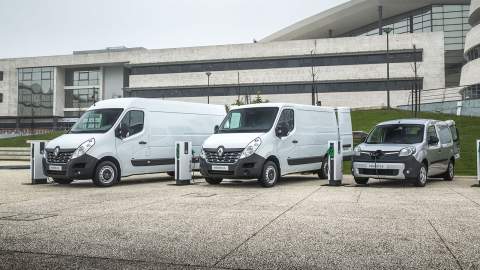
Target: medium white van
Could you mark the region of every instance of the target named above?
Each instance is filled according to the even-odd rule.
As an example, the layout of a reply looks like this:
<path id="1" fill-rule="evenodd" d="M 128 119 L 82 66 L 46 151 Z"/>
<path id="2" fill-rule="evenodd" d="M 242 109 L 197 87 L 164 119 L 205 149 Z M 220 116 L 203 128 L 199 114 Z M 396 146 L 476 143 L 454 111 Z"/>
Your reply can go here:
<path id="1" fill-rule="evenodd" d="M 279 177 L 287 174 L 308 172 L 317 173 L 322 178 L 326 178 L 328 167 L 327 157 L 328 141 L 342 139 L 344 151 L 347 156 L 352 154 L 352 147 L 353 143 L 350 108 L 333 108 L 282 103 L 278 104 L 271 104 L 267 103 L 234 107 L 227 115 L 219 127 L 215 128 L 215 134 L 211 136 L 204 142 L 200 158 L 200 169 L 207 182 L 211 184 L 219 184 L 224 178 L 237 179 L 257 179 L 265 187 L 271 187 L 278 181 Z"/>
<path id="2" fill-rule="evenodd" d="M 121 177 L 139 174 L 166 172 L 171 175 L 174 171 L 175 141 L 192 141 L 193 150 L 198 156 L 203 141 L 213 133 L 215 125 L 219 124 L 226 115 L 225 106 L 136 98 L 118 98 L 98 102 L 87 110 L 69 132 L 49 142 L 46 146 L 43 163 L 45 173 L 56 182 L 62 184 L 69 184 L 75 179 L 92 179 L 97 186 L 110 186 L 119 182 Z"/>

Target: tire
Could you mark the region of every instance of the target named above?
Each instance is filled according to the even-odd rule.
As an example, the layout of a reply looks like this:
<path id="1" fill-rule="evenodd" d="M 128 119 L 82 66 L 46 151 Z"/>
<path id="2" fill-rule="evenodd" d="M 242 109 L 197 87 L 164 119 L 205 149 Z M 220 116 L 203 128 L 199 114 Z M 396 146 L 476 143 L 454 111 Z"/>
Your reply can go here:
<path id="1" fill-rule="evenodd" d="M 366 185 L 368 183 L 369 179 L 370 178 L 358 177 L 354 177 L 355 182 L 358 184 L 362 185 Z"/>
<path id="2" fill-rule="evenodd" d="M 322 167 L 320 171 L 318 173 L 318 177 L 321 179 L 328 179 L 328 168 L 329 170 L 328 163 L 328 159 L 326 156 L 322 162 Z"/>
<path id="3" fill-rule="evenodd" d="M 170 171 L 166 172 L 167 174 L 168 175 L 171 177 L 175 177 L 175 172 L 173 171 Z"/>
<path id="4" fill-rule="evenodd" d="M 414 185 L 418 187 L 424 187 L 426 184 L 428 176 L 428 170 L 425 164 L 422 164 L 420 168 L 418 176 L 414 179 Z"/>
<path id="5" fill-rule="evenodd" d="M 119 170 L 117 166 L 113 162 L 109 161 L 102 161 L 97 165 L 93 179 L 93 183 L 97 186 L 103 187 L 107 187 L 112 186 L 118 183 L 120 180 Z"/>
<path id="6" fill-rule="evenodd" d="M 223 180 L 222 178 L 213 178 L 207 177 L 206 176 L 205 181 L 208 183 L 212 185 L 216 185 L 220 184 Z"/>
<path id="7" fill-rule="evenodd" d="M 455 173 L 455 168 L 454 164 L 451 159 L 448 165 L 447 170 L 443 176 L 443 179 L 447 181 L 452 181 L 454 179 Z"/>
<path id="8" fill-rule="evenodd" d="M 65 179 L 53 178 L 53 180 L 54 182 L 59 184 L 64 185 L 70 184 L 73 180 L 74 179 Z"/>
<path id="9" fill-rule="evenodd" d="M 267 161 L 264 165 L 262 171 L 262 173 L 259 179 L 258 179 L 260 183 L 263 187 L 268 187 L 266 188 L 272 187 L 276 184 L 280 177 L 280 174 L 277 165 L 272 161 Z"/>

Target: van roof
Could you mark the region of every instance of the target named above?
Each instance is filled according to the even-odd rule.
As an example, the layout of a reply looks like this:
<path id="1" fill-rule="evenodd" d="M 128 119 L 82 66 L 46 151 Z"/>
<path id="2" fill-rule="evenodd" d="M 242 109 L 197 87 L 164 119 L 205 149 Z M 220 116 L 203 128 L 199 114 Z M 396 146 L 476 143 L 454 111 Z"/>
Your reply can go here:
<path id="1" fill-rule="evenodd" d="M 173 112 L 196 113 L 207 113 L 217 115 L 225 115 L 226 113 L 225 106 L 221 105 L 216 105 L 199 103 L 195 103 L 176 101 L 165 100 L 161 99 L 149 98 L 113 98 L 115 99 L 110 99 L 99 101 L 90 107 L 89 110 L 97 109 L 114 108 L 130 109 L 131 108 L 145 109 L 151 111 L 164 111 Z"/>
<path id="2" fill-rule="evenodd" d="M 253 104 L 237 106 L 232 106 L 232 109 L 246 108 L 250 108 L 271 107 L 276 107 L 280 108 L 285 107 L 292 107 L 302 109 L 311 110 L 313 109 L 319 111 L 332 111 L 336 108 L 332 107 L 316 106 L 299 104 L 289 103 L 260 103 L 256 104 Z M 346 107 L 339 107 L 338 110 L 341 111 L 350 111 L 350 108 Z"/>
<path id="3" fill-rule="evenodd" d="M 447 122 L 431 119 L 398 119 L 396 120 L 391 120 L 379 123 L 379 124 L 376 125 L 383 125 L 402 124 L 417 124 L 424 125 L 432 123 L 446 124 Z"/>

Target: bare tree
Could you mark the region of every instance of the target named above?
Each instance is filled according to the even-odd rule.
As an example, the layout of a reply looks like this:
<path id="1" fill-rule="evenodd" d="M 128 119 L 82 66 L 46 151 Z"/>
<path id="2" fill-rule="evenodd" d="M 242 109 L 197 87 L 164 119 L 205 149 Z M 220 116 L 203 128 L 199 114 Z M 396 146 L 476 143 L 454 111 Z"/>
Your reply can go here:
<path id="1" fill-rule="evenodd" d="M 314 40 L 314 48 L 310 51 L 311 61 L 311 69 L 310 73 L 312 80 L 312 91 L 311 93 L 312 105 L 316 105 L 318 101 L 318 92 L 316 88 L 316 82 L 318 71 L 317 67 L 315 66 L 314 59 L 317 53 L 317 42 L 318 41 Z"/>

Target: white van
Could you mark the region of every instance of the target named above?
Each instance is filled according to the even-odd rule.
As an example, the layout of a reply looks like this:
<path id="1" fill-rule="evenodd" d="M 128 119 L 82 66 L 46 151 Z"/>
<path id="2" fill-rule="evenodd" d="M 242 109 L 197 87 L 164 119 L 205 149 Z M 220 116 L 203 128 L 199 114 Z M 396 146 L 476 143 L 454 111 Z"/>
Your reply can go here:
<path id="1" fill-rule="evenodd" d="M 224 178 L 245 179 L 257 179 L 265 187 L 271 187 L 278 181 L 279 177 L 287 174 L 307 172 L 318 173 L 319 177 L 326 178 L 328 167 L 327 156 L 328 140 L 337 140 L 341 137 L 346 155 L 351 155 L 353 142 L 350 109 L 346 108 L 337 109 L 324 107 L 290 104 L 271 104 L 267 103 L 235 107 L 227 115 L 220 126 L 215 128 L 215 134 L 211 136 L 204 142 L 200 159 L 200 169 L 207 182 L 211 184 L 219 184 Z"/>
<path id="2" fill-rule="evenodd" d="M 200 152 L 201 145 L 206 138 L 213 133 L 215 125 L 219 124 L 226 115 L 225 106 L 136 98 L 107 99 L 99 102 L 89 108 L 67 134 L 61 136 L 49 142 L 44 153 L 44 172 L 56 182 L 62 184 L 68 184 L 75 179 L 92 179 L 97 186 L 110 186 L 119 182 L 121 177 L 139 174 L 166 172 L 173 176 L 175 154 L 174 145 L 175 141 L 192 141 L 193 149 L 197 156 Z"/>

